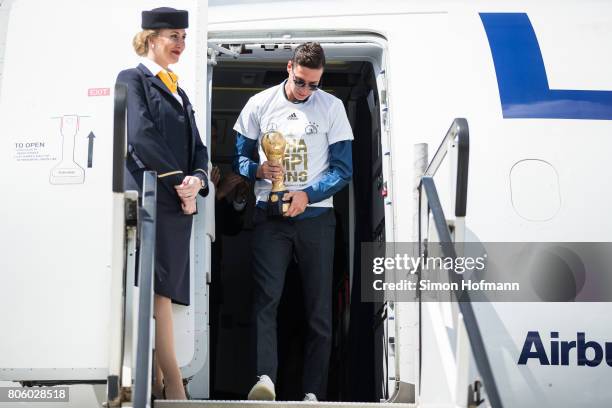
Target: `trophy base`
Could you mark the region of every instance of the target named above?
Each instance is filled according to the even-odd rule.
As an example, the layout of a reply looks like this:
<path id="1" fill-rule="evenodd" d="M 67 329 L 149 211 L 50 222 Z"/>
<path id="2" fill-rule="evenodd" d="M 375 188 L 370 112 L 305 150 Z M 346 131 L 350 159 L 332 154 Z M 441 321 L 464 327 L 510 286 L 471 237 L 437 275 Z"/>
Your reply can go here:
<path id="1" fill-rule="evenodd" d="M 284 194 L 288 192 L 286 189 L 285 191 L 271 192 L 268 197 L 267 209 L 267 213 L 268 217 L 275 218 L 282 218 L 288 210 L 290 205 L 290 201 L 283 201 Z"/>

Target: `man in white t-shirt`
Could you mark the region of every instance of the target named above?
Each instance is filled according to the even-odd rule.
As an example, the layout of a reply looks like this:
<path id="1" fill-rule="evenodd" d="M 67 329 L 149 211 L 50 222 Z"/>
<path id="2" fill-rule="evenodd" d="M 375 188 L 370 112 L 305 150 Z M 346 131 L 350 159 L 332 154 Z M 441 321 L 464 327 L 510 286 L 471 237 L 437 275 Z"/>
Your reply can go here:
<path id="1" fill-rule="evenodd" d="M 335 227 L 335 216 L 333 210 L 333 195 L 345 186 L 352 176 L 352 132 L 343 104 L 339 99 L 320 89 L 325 60 L 323 49 L 318 43 L 305 43 L 295 49 L 293 57 L 287 64 L 288 79 L 282 83 L 259 93 L 250 98 L 233 128 L 237 131 L 235 171 L 255 182 L 256 208 L 254 216 L 255 229 L 253 242 L 254 280 L 254 333 L 256 345 L 256 367 L 259 380 L 250 391 L 248 399 L 275 400 L 274 384 L 278 368 L 276 323 L 278 306 L 283 290 L 286 270 L 291 260 L 296 259 L 299 267 L 304 295 L 307 330 L 304 349 L 303 389 L 306 400 L 315 401 L 326 397 L 328 367 L 331 348 L 332 324 L 332 285 Z M 268 218 L 266 212 L 267 201 L 273 179 L 284 177 L 284 183 L 288 191 L 284 198 L 292 201 L 284 218 Z M 272 130 L 280 131 L 287 141 L 283 166 L 268 162 L 261 146 L 261 139 L 264 133 Z M 259 162 L 253 160 L 258 148 Z"/>

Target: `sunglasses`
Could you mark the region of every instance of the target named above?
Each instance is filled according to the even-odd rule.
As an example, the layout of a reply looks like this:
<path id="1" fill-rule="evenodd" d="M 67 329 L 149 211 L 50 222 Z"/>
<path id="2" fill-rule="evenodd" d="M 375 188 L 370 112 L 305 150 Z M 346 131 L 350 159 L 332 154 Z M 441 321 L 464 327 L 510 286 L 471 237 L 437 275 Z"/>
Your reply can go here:
<path id="1" fill-rule="evenodd" d="M 292 69 L 293 81 L 295 85 L 295 86 L 299 88 L 303 88 L 307 86 L 310 91 L 315 91 L 321 88 L 321 80 L 317 83 L 308 83 L 302 79 L 296 76 Z"/>

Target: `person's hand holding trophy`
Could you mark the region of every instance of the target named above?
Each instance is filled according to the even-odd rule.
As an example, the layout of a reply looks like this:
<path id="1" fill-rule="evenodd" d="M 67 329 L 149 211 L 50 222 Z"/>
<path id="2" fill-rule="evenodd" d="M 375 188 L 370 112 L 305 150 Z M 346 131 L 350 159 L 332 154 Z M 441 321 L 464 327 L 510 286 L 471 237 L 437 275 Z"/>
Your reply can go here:
<path id="1" fill-rule="evenodd" d="M 284 174 L 281 173 L 272 179 L 272 188 L 268 198 L 267 209 L 267 213 L 269 217 L 282 217 L 287 211 L 290 205 L 290 201 L 284 201 L 283 197 L 288 191 L 284 184 Z M 270 131 L 265 133 L 262 139 L 262 148 L 269 162 L 282 168 L 285 153 L 286 141 L 283 135 L 277 131 Z"/>

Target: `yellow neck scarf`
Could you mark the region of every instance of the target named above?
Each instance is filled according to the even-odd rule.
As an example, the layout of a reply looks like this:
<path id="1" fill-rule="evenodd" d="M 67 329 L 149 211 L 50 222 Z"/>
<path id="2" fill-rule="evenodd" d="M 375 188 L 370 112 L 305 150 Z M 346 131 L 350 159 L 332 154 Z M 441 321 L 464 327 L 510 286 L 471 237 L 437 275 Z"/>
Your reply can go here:
<path id="1" fill-rule="evenodd" d="M 177 93 L 178 83 L 178 76 L 172 72 L 162 69 L 158 74 L 158 76 L 166 86 L 172 93 Z"/>

